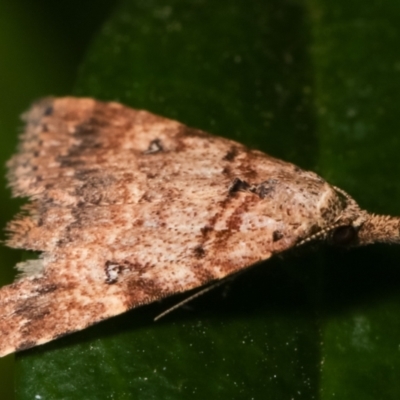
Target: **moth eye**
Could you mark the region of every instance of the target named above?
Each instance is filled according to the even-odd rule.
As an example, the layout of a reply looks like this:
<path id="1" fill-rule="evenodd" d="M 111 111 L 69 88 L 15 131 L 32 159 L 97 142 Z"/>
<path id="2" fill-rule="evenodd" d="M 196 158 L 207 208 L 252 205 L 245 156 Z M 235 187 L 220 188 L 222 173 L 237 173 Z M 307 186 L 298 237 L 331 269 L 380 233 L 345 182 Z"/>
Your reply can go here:
<path id="1" fill-rule="evenodd" d="M 349 245 L 353 243 L 357 237 L 357 232 L 355 228 L 351 225 L 344 225 L 346 226 L 341 226 L 335 229 L 332 233 L 331 240 L 334 245 L 344 246 Z"/>

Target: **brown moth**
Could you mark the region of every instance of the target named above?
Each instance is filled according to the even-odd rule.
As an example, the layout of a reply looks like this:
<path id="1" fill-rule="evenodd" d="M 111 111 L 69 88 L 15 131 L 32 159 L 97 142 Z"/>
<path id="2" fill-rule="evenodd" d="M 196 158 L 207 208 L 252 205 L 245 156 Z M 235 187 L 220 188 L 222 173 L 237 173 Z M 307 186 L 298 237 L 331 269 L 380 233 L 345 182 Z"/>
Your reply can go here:
<path id="1" fill-rule="evenodd" d="M 22 276 L 16 282 L 0 289 L 0 356 L 42 344 L 128 310 L 173 294 L 214 282 L 283 251 L 312 240 L 325 239 L 347 246 L 368 244 L 374 242 L 399 242 L 399 218 L 371 214 L 361 209 L 347 193 L 329 184 L 317 175 L 227 139 L 217 137 L 145 111 L 135 110 L 119 104 L 71 97 L 41 100 L 24 115 L 27 127 L 22 135 L 18 153 L 8 162 L 10 183 L 14 196 L 28 197 L 30 202 L 9 226 L 8 246 L 42 252 L 40 259 L 17 264 Z"/>

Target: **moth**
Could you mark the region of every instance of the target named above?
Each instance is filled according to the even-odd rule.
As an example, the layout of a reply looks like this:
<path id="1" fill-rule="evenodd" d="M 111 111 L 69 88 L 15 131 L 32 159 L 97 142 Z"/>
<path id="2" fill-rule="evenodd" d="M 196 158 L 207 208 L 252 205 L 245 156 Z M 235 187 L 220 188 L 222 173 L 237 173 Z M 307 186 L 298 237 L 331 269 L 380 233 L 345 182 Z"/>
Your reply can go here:
<path id="1" fill-rule="evenodd" d="M 23 117 L 27 127 L 21 136 L 18 152 L 8 163 L 8 177 L 14 196 L 29 198 L 30 202 L 8 226 L 8 246 L 42 252 L 40 258 L 19 263 L 16 268 L 22 273 L 16 282 L 0 289 L 0 356 L 42 344 L 126 311 L 171 295 L 215 282 L 279 253 L 313 240 L 325 240 L 345 246 L 365 245 L 374 242 L 399 242 L 399 218 L 371 214 L 361 209 L 346 192 L 329 184 L 316 174 L 224 138 L 218 137 L 142 110 L 135 110 L 114 102 L 107 103 L 88 98 L 47 98 L 35 103 Z"/>

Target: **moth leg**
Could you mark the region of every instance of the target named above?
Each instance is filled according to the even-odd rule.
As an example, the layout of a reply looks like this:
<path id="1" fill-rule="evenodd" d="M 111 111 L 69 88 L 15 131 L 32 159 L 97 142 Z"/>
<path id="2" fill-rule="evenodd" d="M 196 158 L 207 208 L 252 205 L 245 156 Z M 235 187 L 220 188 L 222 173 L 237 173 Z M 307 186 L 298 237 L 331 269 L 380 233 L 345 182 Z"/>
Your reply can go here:
<path id="1" fill-rule="evenodd" d="M 240 271 L 232 275 L 231 275 L 220 280 L 212 283 L 190 296 L 174 305 L 158 315 L 154 319 L 154 321 L 158 321 L 163 317 L 179 308 L 195 299 L 212 290 L 222 285 L 235 278 L 244 271 Z"/>

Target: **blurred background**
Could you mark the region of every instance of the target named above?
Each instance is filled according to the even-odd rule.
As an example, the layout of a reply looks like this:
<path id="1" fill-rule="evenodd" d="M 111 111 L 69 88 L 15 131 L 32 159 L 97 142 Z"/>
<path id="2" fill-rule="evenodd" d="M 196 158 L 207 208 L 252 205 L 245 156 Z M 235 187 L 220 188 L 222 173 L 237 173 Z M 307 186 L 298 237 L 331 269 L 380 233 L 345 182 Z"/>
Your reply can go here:
<path id="1" fill-rule="evenodd" d="M 234 131 L 227 126 L 258 133 L 258 125 L 267 127 L 264 146 L 272 154 L 318 172 L 329 181 L 347 190 L 365 206 L 374 211 L 398 214 L 400 197 L 398 151 L 400 145 L 398 109 L 400 88 L 399 27 L 400 3 L 394 0 L 363 2 L 312 0 L 231 1 L 181 0 L 166 1 L 128 0 L 111 25 L 112 35 L 104 35 L 97 58 L 86 61 L 85 71 L 95 68 L 95 80 L 81 82 L 80 93 L 90 93 L 101 98 L 120 98 L 130 104 L 141 96 L 139 105 L 173 117 L 179 103 L 193 126 L 200 126 L 215 133 Z M 200 376 L 204 383 L 192 398 L 205 398 L 201 391 L 210 386 L 210 368 L 222 369 L 229 342 L 242 344 L 242 328 L 247 342 L 253 346 L 252 334 L 262 339 L 254 340 L 253 357 L 246 346 L 230 354 L 239 361 L 228 371 L 236 376 L 246 375 L 241 387 L 245 392 L 254 374 L 250 367 L 258 372 L 257 390 L 265 397 L 264 383 L 281 395 L 271 398 L 315 398 L 366 399 L 399 399 L 400 389 L 398 382 L 399 358 L 399 247 L 376 246 L 349 252 L 327 249 L 300 261 L 276 269 L 289 289 L 281 290 L 281 280 L 268 282 L 250 275 L 237 284 L 230 301 L 235 317 L 218 321 L 218 313 L 195 314 L 174 324 L 167 323 L 156 329 L 137 330 L 128 317 L 109 322 L 108 327 L 117 331 L 114 353 L 105 345 L 86 365 L 78 346 L 69 355 L 69 365 L 60 354 L 55 356 L 63 373 L 53 382 L 74 382 L 87 370 L 94 387 L 103 388 L 97 383 L 114 368 L 112 376 L 138 390 L 149 390 L 182 389 L 183 384 L 175 385 L 176 376 L 196 380 Z M 0 232 L 18 209 L 20 203 L 10 198 L 5 179 L 5 162 L 15 150 L 18 132 L 23 128 L 18 116 L 36 99 L 45 96 L 70 94 L 87 48 L 120 1 L 98 0 L 58 2 L 46 0 L 1 0 L 0 5 Z M 13 400 L 13 355 L 0 360 L 0 400 Z M 13 267 L 21 258 L 21 252 L 0 247 L 0 285 L 12 282 L 14 275 Z M 20 381 L 51 381 L 50 374 L 57 369 L 43 356 L 47 370 L 25 362 L 25 376 L 18 367 Z M 197 347 L 215 353 L 215 363 L 198 364 L 196 371 L 180 361 L 180 354 L 187 360 L 197 360 Z M 190 27 L 188 35 L 168 20 L 171 4 L 178 4 L 182 20 Z M 139 380 L 148 371 L 155 372 L 163 353 L 173 361 L 165 374 L 152 374 L 154 380 Z M 210 90 L 193 86 L 183 101 L 181 87 L 196 80 L 213 83 Z M 239 394 L 236 380 L 227 375 L 225 392 Z M 196 106 L 216 114 L 222 109 L 219 125 L 212 126 L 217 119 L 197 110 Z M 32 385 L 26 384 L 26 398 L 39 399 Z M 150 43 L 159 43 L 159 34 L 164 33 L 161 52 L 154 52 Z M 235 84 L 218 77 L 228 67 Z M 201 21 L 212 12 L 205 9 L 211 4 L 214 15 L 213 24 Z M 300 293 L 307 307 L 285 295 Z M 177 355 L 165 337 L 172 338 L 182 352 Z M 80 383 L 97 400 L 97 395 L 83 379 Z M 258 118 L 249 128 L 246 111 Z M 301 313 L 298 319 L 286 314 L 286 308 Z M 95 330 L 87 331 L 80 337 L 97 338 Z M 165 65 L 172 66 L 166 76 L 157 74 Z M 276 288 L 277 297 L 267 298 L 268 288 Z M 201 9 L 203 14 L 188 10 L 192 3 Z M 109 378 L 109 393 L 114 393 L 115 381 Z M 203 300 L 214 311 L 213 297 Z M 137 353 L 135 345 L 154 350 Z M 207 46 L 213 36 L 221 39 L 212 46 Z M 161 3 L 169 5 L 152 12 L 154 6 Z M 245 305 L 243 300 L 249 292 L 253 297 Z M 154 69 L 144 71 L 149 59 Z M 207 104 L 210 98 L 218 107 L 214 109 Z M 115 324 L 127 322 L 125 331 Z M 198 344 L 193 347 L 189 329 Z M 170 50 L 178 59 L 165 57 Z M 104 332 L 99 341 L 112 337 Z M 253 81 L 251 70 L 261 79 Z M 221 388 L 220 382 L 214 379 L 216 390 Z M 197 67 L 188 70 L 194 59 Z M 98 369 L 88 369 L 91 361 Z M 129 343 L 130 354 L 122 344 Z M 66 398 L 64 394 L 47 398 Z M 220 343 L 216 353 L 213 342 Z M 129 359 L 134 353 L 136 365 Z M 131 20 L 140 21 L 133 27 Z"/>
<path id="2" fill-rule="evenodd" d="M 15 150 L 18 132 L 22 129 L 19 117 L 36 98 L 49 95 L 65 95 L 71 92 L 80 62 L 93 37 L 100 28 L 102 23 L 118 4 L 118 0 L 70 0 L 66 2 L 57 2 L 50 0 L 1 0 L 0 5 L 0 208 L 1 239 L 4 239 L 4 225 L 17 210 L 19 204 L 17 200 L 10 201 L 10 191 L 6 189 L 5 170 L 5 162 Z M 21 259 L 21 252 L 0 246 L 0 286 L 12 282 L 14 275 L 13 266 Z M 12 355 L 0 360 L 0 400 L 12 400 L 14 375 Z"/>

